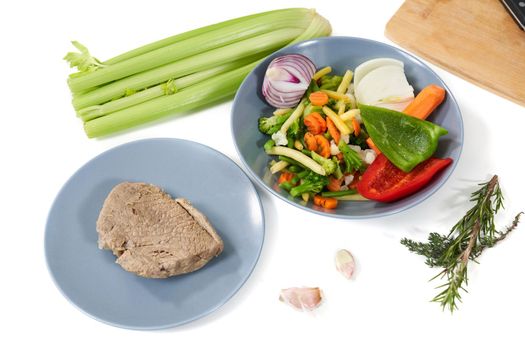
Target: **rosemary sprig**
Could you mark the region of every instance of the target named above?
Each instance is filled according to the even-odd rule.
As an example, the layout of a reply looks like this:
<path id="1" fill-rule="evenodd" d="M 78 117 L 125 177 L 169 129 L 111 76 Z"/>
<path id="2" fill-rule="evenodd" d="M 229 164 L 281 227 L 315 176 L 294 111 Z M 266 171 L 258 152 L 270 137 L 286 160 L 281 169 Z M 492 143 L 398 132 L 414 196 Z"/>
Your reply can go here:
<path id="1" fill-rule="evenodd" d="M 451 312 L 458 308 L 458 304 L 461 300 L 460 291 L 465 291 L 468 284 L 468 266 L 469 260 L 476 261 L 484 249 L 492 247 L 498 242 L 506 238 L 508 234 L 516 228 L 523 212 L 518 213 L 509 227 L 502 231 L 496 229 L 494 219 L 499 210 L 503 208 L 503 197 L 497 175 L 494 175 L 490 181 L 480 184 L 481 188 L 471 195 L 470 201 L 475 203 L 462 219 L 455 224 L 448 235 L 441 235 L 434 232 L 429 234 L 427 243 L 418 242 L 405 238 L 401 240 L 401 244 L 405 245 L 410 251 L 426 257 L 426 264 L 432 267 L 441 267 L 442 271 L 431 279 L 442 278 L 446 279 L 445 283 L 436 288 L 443 288 L 440 293 L 431 300 L 435 302 L 439 302 L 444 309 L 448 307 Z"/>

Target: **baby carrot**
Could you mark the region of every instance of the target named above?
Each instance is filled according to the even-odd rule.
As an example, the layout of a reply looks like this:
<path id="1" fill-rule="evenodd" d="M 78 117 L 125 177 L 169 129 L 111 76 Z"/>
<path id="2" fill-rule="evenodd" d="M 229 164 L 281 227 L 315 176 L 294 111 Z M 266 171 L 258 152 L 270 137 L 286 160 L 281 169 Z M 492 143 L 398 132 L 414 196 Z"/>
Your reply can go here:
<path id="1" fill-rule="evenodd" d="M 328 95 L 325 92 L 319 91 L 315 92 L 313 92 L 309 95 L 309 99 L 312 104 L 316 106 L 323 106 L 328 103 L 329 99 Z"/>
<path id="2" fill-rule="evenodd" d="M 327 118 L 326 123 L 328 130 L 328 131 L 336 144 L 338 144 L 340 139 L 340 135 L 341 135 L 339 131 L 332 120 L 329 118 Z"/>
<path id="3" fill-rule="evenodd" d="M 338 206 L 338 202 L 336 198 L 328 197 L 323 197 L 319 195 L 315 195 L 313 200 L 314 204 L 322 207 L 328 209 L 334 209 Z"/>
<path id="4" fill-rule="evenodd" d="M 381 152 L 375 145 L 371 138 L 369 136 L 366 141 L 369 147 L 373 150 L 374 150 L 377 155 L 381 154 Z"/>
<path id="5" fill-rule="evenodd" d="M 355 117 L 353 118 L 352 119 L 352 125 L 354 130 L 354 134 L 356 137 L 360 134 L 361 128 L 359 123 L 356 119 Z"/>
<path id="6" fill-rule="evenodd" d="M 278 180 L 278 184 L 282 184 L 282 183 L 291 181 L 293 179 L 294 175 L 293 173 L 285 171 L 286 172 L 281 172 L 281 174 Z"/>
<path id="7" fill-rule="evenodd" d="M 315 112 L 313 112 L 306 116 L 303 121 L 309 132 L 313 134 L 314 135 L 321 134 L 325 132 L 327 127 L 327 124 L 325 120 L 319 113 Z"/>
<path id="8" fill-rule="evenodd" d="M 328 185 L 325 187 L 329 190 L 327 191 L 335 192 L 340 191 L 342 182 L 344 179 L 344 177 L 341 177 L 341 179 L 337 179 L 336 177 L 332 176 L 330 176 Z"/>
<path id="9" fill-rule="evenodd" d="M 433 84 L 431 84 L 422 89 L 412 102 L 407 106 L 403 112 L 404 113 L 417 118 L 421 119 L 425 119 L 441 104 L 445 97 L 446 92 L 443 88 Z"/>

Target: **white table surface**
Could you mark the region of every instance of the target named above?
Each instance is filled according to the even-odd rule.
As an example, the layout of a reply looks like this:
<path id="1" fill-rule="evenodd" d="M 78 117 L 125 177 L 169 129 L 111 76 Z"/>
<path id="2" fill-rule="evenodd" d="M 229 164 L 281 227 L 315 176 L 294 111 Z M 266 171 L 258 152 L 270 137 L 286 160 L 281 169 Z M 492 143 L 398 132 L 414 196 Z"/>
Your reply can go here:
<path id="1" fill-rule="evenodd" d="M 421 258 L 409 252 L 398 241 L 404 236 L 423 240 L 430 231 L 446 233 L 470 206 L 465 199 L 478 184 L 497 172 L 505 193 L 507 210 L 498 217 L 499 226 L 505 226 L 519 210 L 525 210 L 523 163 L 525 120 L 524 108 L 494 95 L 431 65 L 452 90 L 462 110 L 465 129 L 464 149 L 459 164 L 448 182 L 429 200 L 409 210 L 391 217 L 359 221 L 336 220 L 306 212 L 285 203 L 259 188 L 267 220 L 266 238 L 261 257 L 250 279 L 235 297 L 213 314 L 184 326 L 164 331 L 130 331 L 102 324 L 81 313 L 58 292 L 46 268 L 43 245 L 46 216 L 54 197 L 65 181 L 85 162 L 105 150 L 129 141 L 151 137 L 175 137 L 197 141 L 218 149 L 240 164 L 230 133 L 230 102 L 190 115 L 99 141 L 87 139 L 72 109 L 66 79 L 69 70 L 62 58 L 71 48 L 69 40 L 80 40 L 97 56 L 104 59 L 140 45 L 180 32 L 230 18 L 271 9 L 297 6 L 314 7 L 331 21 L 334 35 L 358 36 L 390 43 L 384 36 L 384 26 L 403 1 L 208 1 L 90 1 L 4 1 L 0 7 L 0 62 L 1 136 L 2 230 L 0 306 L 1 335 L 0 349 L 28 348 L 81 349 L 112 348 L 140 349 L 151 348 L 286 348 L 323 349 L 332 347 L 360 349 L 388 347 L 410 349 L 481 348 L 524 349 L 525 282 L 523 255 L 525 223 L 503 243 L 483 254 L 478 265 L 471 265 L 469 289 L 457 313 L 442 312 L 438 304 L 427 302 L 434 296 L 436 283 L 427 282 L 437 271 L 427 267 Z M 297 312 L 277 300 L 281 288 L 300 285 L 319 286 L 325 291 L 325 303 L 313 315 Z M 341 248 L 351 249 L 357 260 L 358 268 L 355 280 L 346 282 L 333 268 L 334 251 Z"/>

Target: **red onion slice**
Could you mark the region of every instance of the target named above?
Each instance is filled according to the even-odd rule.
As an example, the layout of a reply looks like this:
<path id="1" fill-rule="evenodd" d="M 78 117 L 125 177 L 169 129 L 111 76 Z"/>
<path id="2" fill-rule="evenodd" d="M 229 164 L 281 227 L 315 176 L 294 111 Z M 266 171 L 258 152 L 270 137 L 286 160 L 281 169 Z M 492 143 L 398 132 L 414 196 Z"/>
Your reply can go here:
<path id="1" fill-rule="evenodd" d="M 310 59 L 303 55 L 299 54 L 291 54 L 278 57 L 271 61 L 266 71 L 263 83 L 262 90 L 263 95 L 269 104 L 277 108 L 287 108 L 297 105 L 307 89 L 316 70 L 314 63 Z"/>

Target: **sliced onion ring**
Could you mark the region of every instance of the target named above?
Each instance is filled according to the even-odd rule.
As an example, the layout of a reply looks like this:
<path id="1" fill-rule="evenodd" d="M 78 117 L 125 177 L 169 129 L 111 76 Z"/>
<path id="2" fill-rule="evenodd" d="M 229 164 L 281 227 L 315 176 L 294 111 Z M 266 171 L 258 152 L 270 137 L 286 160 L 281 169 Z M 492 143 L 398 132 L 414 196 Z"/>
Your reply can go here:
<path id="1" fill-rule="evenodd" d="M 307 89 L 316 70 L 314 63 L 306 56 L 299 54 L 290 54 L 278 57 L 271 61 L 266 71 L 263 83 L 262 90 L 263 95 L 269 104 L 277 108 L 289 108 L 297 105 Z"/>

